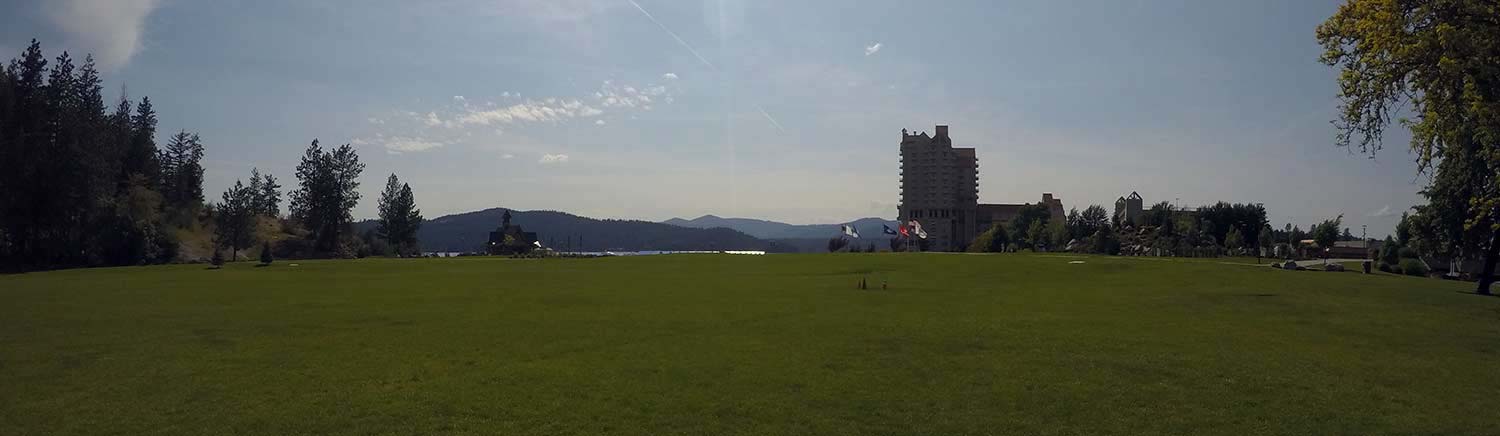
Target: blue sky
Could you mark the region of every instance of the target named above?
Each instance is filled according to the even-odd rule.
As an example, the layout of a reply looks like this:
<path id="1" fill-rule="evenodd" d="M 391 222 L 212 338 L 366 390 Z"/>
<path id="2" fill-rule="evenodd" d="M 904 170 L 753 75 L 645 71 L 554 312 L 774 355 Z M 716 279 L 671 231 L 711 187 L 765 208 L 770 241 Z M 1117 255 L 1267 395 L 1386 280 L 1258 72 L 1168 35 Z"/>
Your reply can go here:
<path id="1" fill-rule="evenodd" d="M 1068 206 L 1105 205 L 1134 190 L 1148 199 L 1193 205 L 1220 200 L 1265 203 L 1277 227 L 1289 220 L 1302 227 L 1341 213 L 1355 233 L 1366 223 L 1374 236 L 1389 233 L 1399 212 L 1419 201 L 1420 179 L 1398 131 L 1375 160 L 1335 147 L 1330 124 L 1336 107 L 1335 71 L 1318 63 L 1313 28 L 1337 8 L 1335 0 L 1201 1 L 949 1 L 939 2 L 728 0 L 508 0 L 362 1 L 6 0 L 0 4 L 0 49 L 13 57 L 35 36 L 51 56 L 62 50 L 96 53 L 106 68 L 108 95 L 150 96 L 161 115 L 161 139 L 181 128 L 201 133 L 207 145 L 207 191 L 212 198 L 255 166 L 293 186 L 293 167 L 308 142 L 354 143 L 367 165 L 357 217 L 373 217 L 377 193 L 392 171 L 411 184 L 427 217 L 498 206 L 562 210 L 590 216 L 657 220 L 711 213 L 809 223 L 896 215 L 900 129 L 949 124 L 956 143 L 979 149 L 982 203 L 1034 202 L 1044 190 L 1056 193 Z"/>

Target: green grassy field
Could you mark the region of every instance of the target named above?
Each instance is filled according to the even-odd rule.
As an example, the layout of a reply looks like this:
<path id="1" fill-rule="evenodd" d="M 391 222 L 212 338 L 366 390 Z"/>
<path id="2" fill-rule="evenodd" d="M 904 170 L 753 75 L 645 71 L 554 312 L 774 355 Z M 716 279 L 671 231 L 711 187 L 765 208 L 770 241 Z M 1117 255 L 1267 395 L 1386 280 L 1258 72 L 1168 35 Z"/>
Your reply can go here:
<path id="1" fill-rule="evenodd" d="M 0 276 L 0 433 L 7 435 L 204 434 L 1027 434 L 1352 434 L 1500 434 L 1500 299 L 1467 294 L 1471 284 L 1385 275 L 1285 271 L 1204 260 L 1086 258 L 1084 265 L 1049 255 L 848 254 L 748 256 L 677 255 L 633 258 L 526 260 L 482 258 L 283 262 L 265 269 L 237 263 L 216 271 L 193 265 L 79 270 Z M 891 289 L 860 291 L 853 286 L 862 274 Z"/>

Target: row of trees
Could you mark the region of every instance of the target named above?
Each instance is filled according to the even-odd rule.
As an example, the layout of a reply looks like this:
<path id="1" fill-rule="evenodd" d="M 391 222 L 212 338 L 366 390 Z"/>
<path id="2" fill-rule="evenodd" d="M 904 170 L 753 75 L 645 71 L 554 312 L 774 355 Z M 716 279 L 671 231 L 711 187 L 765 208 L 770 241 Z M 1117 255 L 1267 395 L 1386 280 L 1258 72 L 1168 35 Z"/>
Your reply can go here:
<path id="1" fill-rule="evenodd" d="M 0 212 L 0 269 L 23 269 L 74 266 L 123 265 L 170 261 L 177 255 L 176 228 L 191 223 L 202 207 L 203 145 L 197 135 L 183 131 L 173 136 L 164 150 L 156 146 L 157 116 L 148 97 L 134 103 L 123 95 L 112 112 L 106 108 L 101 90 L 102 80 L 90 55 L 78 66 L 66 51 L 49 62 L 34 39 L 21 56 L 0 69 Z"/>
<path id="2" fill-rule="evenodd" d="M 1117 222 L 1102 206 L 1092 205 L 1081 211 L 1074 208 L 1060 220 L 1054 219 L 1045 205 L 1037 204 L 1023 206 L 1007 226 L 996 226 L 980 234 L 967 249 L 972 252 L 998 252 L 1024 249 L 1084 251 L 1107 254 L 1143 254 L 1193 256 L 1230 252 L 1245 252 L 1260 247 L 1269 248 L 1272 243 L 1264 207 L 1258 204 L 1234 204 L 1222 202 L 1193 211 L 1180 211 L 1165 201 L 1145 210 L 1141 225 Z"/>
<path id="3" fill-rule="evenodd" d="M 365 167 L 350 144 L 327 150 L 315 139 L 305 152 L 296 170 L 298 185 L 290 194 L 290 216 L 282 218 L 279 211 L 280 197 L 279 185 L 273 176 L 261 174 L 253 168 L 249 186 L 238 180 L 222 196 L 222 200 L 214 206 L 216 248 L 227 248 L 232 253 L 259 243 L 264 245 L 263 251 L 272 249 L 271 242 L 277 242 L 281 257 L 360 257 L 371 254 L 415 255 L 420 253 L 417 234 L 423 221 L 410 186 L 400 182 L 396 174 L 389 175 L 386 187 L 379 199 L 379 217 L 374 238 L 358 238 L 353 231 L 352 211 L 360 198 L 358 179 Z M 257 225 L 271 220 L 287 235 L 279 241 L 261 240 L 268 237 Z M 371 249 L 376 243 L 383 247 Z"/>
<path id="4" fill-rule="evenodd" d="M 276 242 L 294 256 L 347 256 L 351 251 L 351 212 L 359 199 L 358 178 L 364 167 L 351 145 L 325 150 L 314 140 L 297 168 L 298 187 L 290 194 L 290 216 L 281 217 L 281 187 L 276 178 L 253 169 L 248 186 L 237 180 L 216 204 L 204 205 L 204 144 L 200 135 L 183 130 L 171 136 L 162 148 L 156 142 L 158 119 L 149 97 L 133 102 L 123 94 L 111 112 L 104 104 L 100 76 L 90 55 L 78 66 L 66 51 L 49 62 L 35 39 L 22 54 L 0 70 L 0 270 L 20 270 L 84 266 L 131 265 L 179 261 L 183 236 L 212 232 L 214 247 L 236 251 L 262 243 Z M 416 232 L 422 220 L 410 188 L 392 176 L 381 202 L 381 233 L 401 255 L 417 251 Z M 282 235 L 268 235 L 257 224 L 270 222 Z"/>

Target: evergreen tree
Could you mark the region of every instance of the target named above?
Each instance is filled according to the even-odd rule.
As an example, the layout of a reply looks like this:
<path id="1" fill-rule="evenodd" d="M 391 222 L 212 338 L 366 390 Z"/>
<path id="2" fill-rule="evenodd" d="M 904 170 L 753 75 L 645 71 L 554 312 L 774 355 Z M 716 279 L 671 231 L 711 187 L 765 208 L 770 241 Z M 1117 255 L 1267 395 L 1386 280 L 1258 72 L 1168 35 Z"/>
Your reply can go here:
<path id="1" fill-rule="evenodd" d="M 347 144 L 326 152 L 315 139 L 306 151 L 296 170 L 299 186 L 292 194 L 290 207 L 294 218 L 308 228 L 312 235 L 315 248 L 320 252 L 344 256 L 350 255 L 340 244 L 352 220 L 351 211 L 360 199 L 358 178 L 364 167 L 351 145 Z"/>
<path id="2" fill-rule="evenodd" d="M 157 190 L 161 184 L 161 167 L 155 142 L 155 134 L 157 123 L 157 117 L 149 98 L 144 96 L 137 106 L 135 114 L 131 119 L 131 134 L 124 158 L 124 171 L 128 177 L 138 175 L 146 182 L 146 187 L 153 190 Z"/>
<path id="3" fill-rule="evenodd" d="M 259 212 L 267 216 L 274 217 L 280 216 L 281 186 L 273 175 L 265 174 L 262 178 L 260 190 L 256 197 L 259 207 Z"/>
<path id="4" fill-rule="evenodd" d="M 221 202 L 215 206 L 216 218 L 216 226 L 215 233 L 217 246 L 230 248 L 231 258 L 237 258 L 237 254 L 240 249 L 254 245 L 254 234 L 255 212 L 251 209 L 252 193 L 238 179 L 232 188 L 223 193 Z"/>
<path id="5" fill-rule="evenodd" d="M 204 155 L 204 150 L 199 135 L 195 133 L 189 134 L 185 129 L 174 135 L 160 154 L 159 159 L 162 175 L 162 193 L 167 207 L 179 209 L 194 209 L 203 202 L 202 187 L 204 172 L 201 162 Z"/>
<path id="6" fill-rule="evenodd" d="M 260 263 L 263 265 L 269 265 L 274 261 L 271 244 L 267 241 L 263 243 L 260 255 Z"/>
<path id="7" fill-rule="evenodd" d="M 409 185 L 401 183 L 396 175 L 392 174 L 388 179 L 386 187 L 378 201 L 379 219 L 377 223 L 377 233 L 395 248 L 398 255 L 409 255 L 418 252 L 417 232 L 423 219 L 415 205 L 414 196 Z"/>

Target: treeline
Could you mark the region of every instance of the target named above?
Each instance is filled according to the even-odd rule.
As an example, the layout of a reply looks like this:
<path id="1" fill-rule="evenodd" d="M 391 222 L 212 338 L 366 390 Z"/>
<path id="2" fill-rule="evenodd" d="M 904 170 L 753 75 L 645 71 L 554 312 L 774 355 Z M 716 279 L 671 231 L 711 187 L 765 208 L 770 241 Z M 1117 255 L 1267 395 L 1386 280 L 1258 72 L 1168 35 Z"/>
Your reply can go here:
<path id="1" fill-rule="evenodd" d="M 1086 252 L 1115 255 L 1189 256 L 1196 257 L 1265 252 L 1269 252 L 1274 243 L 1264 207 L 1259 204 L 1235 204 L 1221 202 L 1192 211 L 1179 210 L 1169 203 L 1161 202 L 1144 211 L 1141 223 L 1120 222 L 1121 210 L 1111 214 L 1101 205 L 1092 205 L 1081 211 L 1073 207 L 1061 220 L 1054 219 L 1045 205 L 1035 204 L 1023 206 L 1009 223 L 992 227 L 979 235 L 968 247 L 969 252 L 1000 252 L 1021 250 Z"/>
<path id="2" fill-rule="evenodd" d="M 0 260 L 7 270 L 72 266 L 125 265 L 171 261 L 178 254 L 175 227 L 194 220 L 202 202 L 203 146 L 197 136 L 180 131 L 164 150 L 156 147 L 157 116 L 148 97 L 133 102 L 123 96 L 111 113 L 107 111 L 101 91 L 101 78 L 91 55 L 78 66 L 66 51 L 49 62 L 34 39 L 22 55 L 0 71 L 0 212 Z"/>
<path id="3" fill-rule="evenodd" d="M 413 254 L 417 248 L 415 234 L 422 220 L 409 187 L 392 175 L 381 201 L 381 225 L 378 231 L 353 235 L 351 212 L 359 200 L 358 179 L 364 167 L 351 145 L 325 150 L 314 139 L 296 170 L 298 185 L 290 194 L 289 215 L 282 217 L 280 185 L 275 178 L 253 169 L 248 186 L 239 180 L 215 203 L 206 205 L 203 191 L 205 146 L 199 135 L 182 129 L 159 148 L 156 142 L 158 117 L 148 96 L 134 102 L 123 94 L 110 111 L 105 106 L 99 73 L 91 55 L 78 66 L 66 51 L 49 62 L 35 39 L 22 54 L 0 70 L 0 270 L 24 270 L 90 266 L 133 265 L 204 260 L 226 248 L 233 259 L 256 245 L 278 251 L 277 257 L 350 257 L 362 254 Z M 375 239 L 388 248 L 376 253 L 370 247 Z"/>

